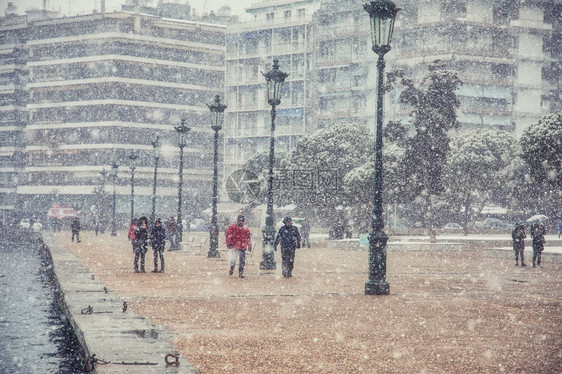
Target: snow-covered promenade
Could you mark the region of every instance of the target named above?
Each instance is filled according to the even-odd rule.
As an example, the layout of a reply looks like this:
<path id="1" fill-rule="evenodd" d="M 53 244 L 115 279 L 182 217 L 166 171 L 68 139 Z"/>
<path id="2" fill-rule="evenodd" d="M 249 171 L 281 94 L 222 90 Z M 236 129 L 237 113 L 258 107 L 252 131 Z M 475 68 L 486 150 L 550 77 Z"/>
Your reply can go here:
<path id="1" fill-rule="evenodd" d="M 543 268 L 531 268 L 532 249 L 529 241 L 526 252 L 527 268 L 515 267 L 511 252 L 478 240 L 468 247 L 444 246 L 442 251 L 426 247 L 424 238 L 392 238 L 388 251 L 387 277 L 391 294 L 387 296 L 364 296 L 364 285 L 368 277 L 368 251 L 357 248 L 332 248 L 322 239 L 310 248 L 297 250 L 293 278 L 282 278 L 280 253 L 276 253 L 277 271 L 260 271 L 261 251 L 248 256 L 244 279 L 228 275 L 227 253 L 221 250 L 221 258 L 206 258 L 206 249 L 166 252 L 166 273 L 152 273 L 152 250 L 147 253 L 146 273 L 133 273 L 133 254 L 124 231 L 113 237 L 84 231 L 81 243 L 70 243 L 70 232 L 45 233 L 44 241 L 52 249 L 55 271 L 67 285 L 63 290 L 70 311 L 88 345 L 89 354 L 114 364 L 96 365 L 96 371 L 110 373 L 141 372 L 262 373 L 509 373 L 517 372 L 554 373 L 562 366 L 562 254 L 553 236 L 548 236 Z M 177 352 L 181 355 L 179 367 L 165 366 L 164 357 L 167 352 Z M 157 364 L 153 365 L 116 365 L 118 361 Z M 90 305 L 94 308 L 91 314 L 80 313 Z M 440 244 L 452 239 L 437 237 Z M 410 243 L 401 250 L 402 239 Z M 194 233 L 202 238 L 208 233 Z M 128 310 L 122 312 L 124 301 Z"/>

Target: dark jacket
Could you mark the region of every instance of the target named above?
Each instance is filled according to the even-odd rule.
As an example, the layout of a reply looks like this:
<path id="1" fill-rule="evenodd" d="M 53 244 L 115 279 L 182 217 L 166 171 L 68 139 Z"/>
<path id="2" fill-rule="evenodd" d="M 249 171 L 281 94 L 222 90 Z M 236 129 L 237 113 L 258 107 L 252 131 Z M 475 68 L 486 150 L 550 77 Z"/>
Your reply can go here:
<path id="1" fill-rule="evenodd" d="M 518 225 L 512 232 L 513 245 L 513 249 L 515 250 L 520 249 L 524 249 L 524 240 L 526 237 L 525 230 L 523 225 Z"/>
<path id="2" fill-rule="evenodd" d="M 71 223 L 71 231 L 76 232 L 80 231 L 80 223 L 78 218 L 75 218 Z"/>
<path id="3" fill-rule="evenodd" d="M 281 249 L 293 249 L 300 248 L 300 244 L 301 240 L 300 234 L 298 230 L 295 226 L 291 225 L 292 226 L 284 226 L 280 228 L 274 243 L 274 247 L 277 247 L 278 244 L 281 244 Z"/>
<path id="4" fill-rule="evenodd" d="M 166 227 L 169 233 L 171 234 L 175 234 L 177 230 L 177 225 L 175 221 L 176 220 L 171 219 L 166 222 Z"/>
<path id="5" fill-rule="evenodd" d="M 148 230 L 143 227 L 139 226 L 135 227 L 134 232 L 134 236 L 136 237 L 132 240 L 133 248 L 135 251 L 139 251 L 146 252 L 148 249 Z"/>
<path id="6" fill-rule="evenodd" d="M 545 227 L 541 224 L 538 224 L 531 227 L 531 232 L 533 243 L 533 250 L 536 251 L 542 251 L 544 248 L 544 243 L 546 242 L 544 236 L 546 233 Z"/>
<path id="7" fill-rule="evenodd" d="M 165 230 L 162 226 L 158 227 L 156 226 L 152 229 L 151 234 L 151 242 L 153 249 L 157 250 L 161 250 L 164 249 L 166 238 L 166 232 Z"/>

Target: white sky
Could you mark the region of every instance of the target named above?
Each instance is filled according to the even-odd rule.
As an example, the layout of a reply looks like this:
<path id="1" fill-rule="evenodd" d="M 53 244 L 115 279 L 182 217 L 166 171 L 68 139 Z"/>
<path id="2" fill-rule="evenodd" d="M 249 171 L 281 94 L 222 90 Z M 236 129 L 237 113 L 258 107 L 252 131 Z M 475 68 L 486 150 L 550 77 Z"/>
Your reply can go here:
<path id="1" fill-rule="evenodd" d="M 218 10 L 221 6 L 228 5 L 232 8 L 232 13 L 240 15 L 244 13 L 244 9 L 260 0 L 187 0 L 192 8 L 199 15 L 210 12 L 212 10 Z M 100 9 L 101 0 L 47 0 L 47 9 L 52 10 L 58 10 L 65 15 L 82 14 L 91 13 L 92 9 Z M 0 13 L 2 17 L 7 7 L 8 2 L 12 2 L 18 9 L 18 13 L 21 14 L 29 9 L 42 9 L 43 4 L 43 0 L 0 0 Z M 106 0 L 105 5 L 106 11 L 120 10 L 120 5 L 125 3 L 127 0 Z M 164 0 L 164 2 L 169 2 L 184 3 L 186 0 Z M 157 0 L 151 0 L 151 3 L 156 6 Z"/>

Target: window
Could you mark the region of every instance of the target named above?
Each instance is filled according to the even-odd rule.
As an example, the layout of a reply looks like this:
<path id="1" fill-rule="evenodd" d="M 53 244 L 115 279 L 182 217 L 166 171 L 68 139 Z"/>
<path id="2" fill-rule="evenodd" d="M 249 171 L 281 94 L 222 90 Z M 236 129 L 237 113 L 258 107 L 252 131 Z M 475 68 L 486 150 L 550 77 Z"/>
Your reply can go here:
<path id="1" fill-rule="evenodd" d="M 492 74 L 498 76 L 502 77 L 509 76 L 514 76 L 514 70 L 513 66 L 506 64 L 495 64 L 491 65 Z"/>
<path id="2" fill-rule="evenodd" d="M 467 11 L 467 4 L 466 0 L 456 0 L 458 1 L 447 2 L 442 4 L 441 8 L 442 19 L 445 20 L 462 19 L 466 17 Z"/>
<path id="3" fill-rule="evenodd" d="M 284 14 L 285 19 L 287 19 L 291 18 L 291 10 L 287 10 L 289 11 L 285 11 Z"/>
<path id="4" fill-rule="evenodd" d="M 266 14 L 266 18 L 268 21 L 272 21 L 274 18 L 275 13 L 271 12 L 272 13 L 268 13 Z"/>
<path id="5" fill-rule="evenodd" d="M 298 14 L 298 16 L 299 18 L 303 18 L 305 15 L 305 8 L 302 8 L 297 10 Z"/>

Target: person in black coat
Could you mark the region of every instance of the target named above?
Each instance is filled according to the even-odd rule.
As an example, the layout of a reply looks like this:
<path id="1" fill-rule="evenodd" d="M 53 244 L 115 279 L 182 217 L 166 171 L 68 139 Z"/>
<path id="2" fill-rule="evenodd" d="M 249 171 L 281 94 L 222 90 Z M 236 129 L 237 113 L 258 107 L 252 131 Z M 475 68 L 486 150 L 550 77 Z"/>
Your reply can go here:
<path id="1" fill-rule="evenodd" d="M 154 226 L 151 232 L 150 237 L 153 250 L 154 258 L 154 268 L 153 273 L 159 272 L 163 273 L 165 265 L 164 258 L 164 250 L 166 239 L 166 232 L 163 226 L 160 217 L 155 222 Z M 160 258 L 161 267 L 160 271 L 158 271 L 158 258 Z"/>
<path id="2" fill-rule="evenodd" d="M 513 245 L 513 249 L 515 253 L 515 266 L 519 266 L 518 260 L 520 256 L 521 259 L 521 266 L 524 267 L 527 265 L 524 262 L 524 239 L 526 238 L 525 229 L 523 224 L 519 224 L 512 232 Z"/>
<path id="3" fill-rule="evenodd" d="M 539 267 L 543 267 L 541 265 L 542 253 L 544 249 L 545 240 L 544 236 L 546 232 L 544 225 L 541 223 L 536 223 L 531 226 L 531 233 L 533 245 L 533 267 L 536 267 L 535 262 Z"/>
<path id="4" fill-rule="evenodd" d="M 283 277 L 292 277 L 292 273 L 296 249 L 300 248 L 301 238 L 298 229 L 294 226 L 292 226 L 292 221 L 291 217 L 285 217 L 283 221 L 284 226 L 280 228 L 274 243 L 274 249 L 277 250 L 277 246 L 281 243 L 282 267 L 282 271 Z"/>
<path id="5" fill-rule="evenodd" d="M 138 222 L 138 225 L 134 229 L 134 238 L 132 239 L 133 249 L 135 255 L 134 260 L 134 272 L 137 273 L 139 272 L 138 262 L 140 257 L 140 272 L 145 273 L 145 256 L 148 249 L 148 240 L 150 237 L 147 226 L 147 217 L 141 217 Z"/>
<path id="6" fill-rule="evenodd" d="M 80 230 L 80 222 L 78 217 L 76 217 L 72 220 L 71 225 L 71 229 L 72 235 L 71 242 L 74 242 L 75 235 L 76 237 L 77 243 L 81 242 L 79 234 Z"/>

